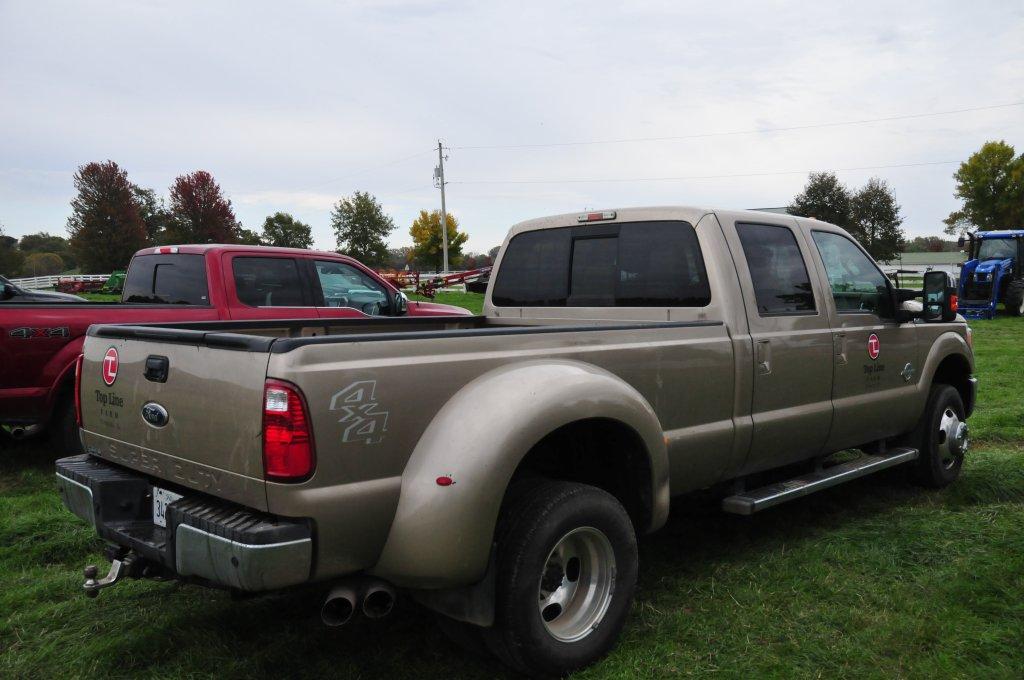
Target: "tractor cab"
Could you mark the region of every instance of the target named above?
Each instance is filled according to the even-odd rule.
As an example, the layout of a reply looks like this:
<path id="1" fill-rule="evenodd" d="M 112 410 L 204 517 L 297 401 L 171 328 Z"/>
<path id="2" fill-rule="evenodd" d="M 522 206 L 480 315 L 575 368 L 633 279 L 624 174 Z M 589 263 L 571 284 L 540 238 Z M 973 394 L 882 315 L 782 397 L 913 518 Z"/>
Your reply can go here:
<path id="1" fill-rule="evenodd" d="M 968 246 L 968 261 L 962 266 L 959 282 L 959 310 L 967 319 L 991 318 L 995 316 L 997 304 L 1003 302 L 1008 313 L 1014 316 L 1024 315 L 1024 230 L 1002 230 L 972 233 L 961 237 L 958 242 L 961 247 Z"/>

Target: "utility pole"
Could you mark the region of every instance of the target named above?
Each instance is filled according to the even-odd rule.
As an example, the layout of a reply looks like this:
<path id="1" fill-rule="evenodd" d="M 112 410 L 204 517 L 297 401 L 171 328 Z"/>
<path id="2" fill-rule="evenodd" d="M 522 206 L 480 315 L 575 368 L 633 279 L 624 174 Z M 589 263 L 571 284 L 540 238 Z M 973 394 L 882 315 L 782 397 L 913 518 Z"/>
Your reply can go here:
<path id="1" fill-rule="evenodd" d="M 435 186 L 439 188 L 441 195 L 441 214 L 440 219 L 442 235 L 443 255 L 443 273 L 447 275 L 449 267 L 448 254 L 447 229 L 445 191 L 444 168 L 443 164 L 447 157 L 443 153 L 443 145 L 441 139 L 438 142 L 438 157 L 439 161 L 434 173 L 434 180 Z"/>

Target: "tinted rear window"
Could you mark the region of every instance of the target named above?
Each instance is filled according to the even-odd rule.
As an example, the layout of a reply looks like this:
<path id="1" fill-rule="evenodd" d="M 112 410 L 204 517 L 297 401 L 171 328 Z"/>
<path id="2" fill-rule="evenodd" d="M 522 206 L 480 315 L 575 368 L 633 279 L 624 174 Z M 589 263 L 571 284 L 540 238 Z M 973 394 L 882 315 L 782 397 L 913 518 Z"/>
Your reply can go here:
<path id="1" fill-rule="evenodd" d="M 208 290 L 204 256 L 197 254 L 156 254 L 137 256 L 132 260 L 126 279 L 122 298 L 124 302 L 135 303 L 209 305 Z"/>
<path id="2" fill-rule="evenodd" d="M 813 312 L 816 308 L 806 265 L 792 230 L 784 226 L 749 224 L 737 224 L 736 229 L 740 239 L 754 288 L 758 310 L 761 315 L 780 315 Z"/>
<path id="3" fill-rule="evenodd" d="M 500 306 L 640 307 L 694 307 L 707 305 L 711 298 L 703 259 L 694 228 L 686 222 L 639 222 L 605 225 L 549 229 L 522 233 L 511 240 L 502 259 L 492 297 L 493 304 Z"/>

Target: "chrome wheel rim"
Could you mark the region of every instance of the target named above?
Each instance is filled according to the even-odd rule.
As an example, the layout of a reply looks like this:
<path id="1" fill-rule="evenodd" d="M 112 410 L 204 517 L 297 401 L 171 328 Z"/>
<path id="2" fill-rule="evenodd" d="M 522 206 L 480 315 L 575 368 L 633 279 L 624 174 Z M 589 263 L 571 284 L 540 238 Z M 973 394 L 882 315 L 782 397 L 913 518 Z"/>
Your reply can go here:
<path id="1" fill-rule="evenodd" d="M 558 541 L 547 557 L 538 583 L 538 609 L 542 622 L 550 635 L 561 642 L 575 642 L 585 637 L 598 627 L 607 611 L 613 596 L 616 567 L 614 552 L 608 539 L 602 531 L 592 527 L 582 527 L 569 532 Z"/>
<path id="2" fill-rule="evenodd" d="M 938 444 L 938 453 L 940 461 L 944 469 L 950 469 L 956 465 L 958 461 L 962 459 L 969 447 L 969 428 L 949 406 L 944 411 L 940 420 L 937 440 Z"/>

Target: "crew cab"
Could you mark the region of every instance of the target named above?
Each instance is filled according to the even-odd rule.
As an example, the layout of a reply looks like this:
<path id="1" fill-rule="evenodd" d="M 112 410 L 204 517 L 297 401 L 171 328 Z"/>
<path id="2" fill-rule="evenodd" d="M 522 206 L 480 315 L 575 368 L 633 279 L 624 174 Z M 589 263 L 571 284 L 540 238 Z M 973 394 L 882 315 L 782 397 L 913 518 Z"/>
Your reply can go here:
<path id="1" fill-rule="evenodd" d="M 246 321 L 295 318 L 345 318 L 375 316 L 469 315 L 467 309 L 432 303 L 408 302 L 397 288 L 354 259 L 335 253 L 296 249 L 233 245 L 184 245 L 147 248 L 135 254 L 128 269 L 121 302 L 22 302 L 14 295 L 0 306 L 0 425 L 12 426 L 15 432 L 30 432 L 56 420 L 59 444 L 70 452 L 78 448 L 77 429 L 74 424 L 72 392 L 75 360 L 80 353 L 85 333 L 90 324 L 231 320 Z"/>
<path id="2" fill-rule="evenodd" d="M 946 273 L 929 272 L 921 291 L 897 290 L 860 245 L 841 228 L 817 220 L 757 212 L 663 206 L 560 215 L 516 224 L 507 235 L 488 285 L 483 315 L 465 318 L 339 319 L 91 327 L 85 346 L 78 392 L 85 454 L 57 461 L 57 479 L 66 505 L 111 544 L 109 573 L 88 567 L 84 587 L 92 595 L 126 577 L 153 574 L 244 592 L 265 592 L 308 583 L 324 584 L 323 621 L 331 625 L 387 613 L 398 589 L 439 613 L 440 626 L 464 643 L 484 647 L 527 675 L 558 675 L 593 662 L 611 648 L 627 620 L 639 567 L 636 536 L 664 525 L 672 497 L 707 488 L 721 493 L 723 511 L 745 515 L 880 470 L 904 464 L 920 484 L 939 488 L 957 479 L 967 448 L 976 386 L 970 329 L 955 310 L 955 292 Z"/>

